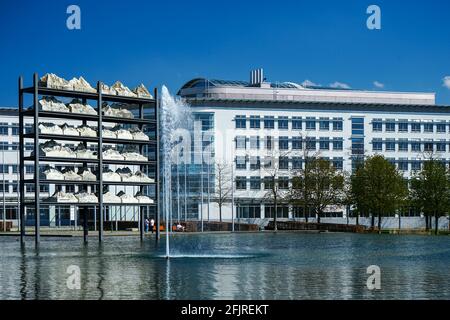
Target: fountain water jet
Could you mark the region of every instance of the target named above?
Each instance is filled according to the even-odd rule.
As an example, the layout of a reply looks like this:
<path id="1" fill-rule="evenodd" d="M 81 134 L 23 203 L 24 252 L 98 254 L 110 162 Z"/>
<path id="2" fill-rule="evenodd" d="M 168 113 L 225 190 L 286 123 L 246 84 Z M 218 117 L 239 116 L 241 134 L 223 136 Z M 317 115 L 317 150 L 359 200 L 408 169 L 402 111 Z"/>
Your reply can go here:
<path id="1" fill-rule="evenodd" d="M 172 179 L 171 180 L 173 158 L 175 155 L 179 159 L 179 154 L 173 154 L 174 145 L 177 144 L 175 131 L 182 128 L 188 130 L 192 120 L 191 111 L 189 105 L 183 100 L 172 96 L 166 86 L 162 86 L 161 95 L 160 122 L 161 152 L 162 170 L 161 174 L 163 183 L 162 188 L 162 207 L 165 213 L 166 227 L 166 258 L 170 258 L 170 248 L 169 239 L 171 226 L 169 222 L 172 217 L 171 189 Z"/>

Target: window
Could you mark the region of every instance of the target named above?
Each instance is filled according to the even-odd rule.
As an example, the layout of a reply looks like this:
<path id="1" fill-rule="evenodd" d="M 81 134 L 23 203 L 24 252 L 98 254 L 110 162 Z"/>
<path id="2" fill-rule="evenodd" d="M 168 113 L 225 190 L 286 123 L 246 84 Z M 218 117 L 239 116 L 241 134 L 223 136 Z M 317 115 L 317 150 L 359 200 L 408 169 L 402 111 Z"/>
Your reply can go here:
<path id="1" fill-rule="evenodd" d="M 430 123 L 425 123 L 424 126 L 424 132 L 429 133 L 433 133 L 434 131 L 434 124 Z"/>
<path id="2" fill-rule="evenodd" d="M 433 152 L 434 148 L 433 147 L 433 143 L 431 142 L 426 142 L 424 145 L 424 151 L 427 152 Z"/>
<path id="3" fill-rule="evenodd" d="M 341 138 L 333 138 L 333 150 L 338 151 L 343 150 L 343 139 Z"/>
<path id="4" fill-rule="evenodd" d="M 0 173 L 8 173 L 9 167 L 8 165 L 4 164 L 0 164 Z"/>
<path id="5" fill-rule="evenodd" d="M 27 134 L 32 133 L 33 129 L 33 125 L 31 124 L 25 124 L 25 133 Z"/>
<path id="6" fill-rule="evenodd" d="M 440 123 L 442 124 L 437 124 L 437 132 L 440 133 L 446 133 L 446 124 L 444 123 Z"/>
<path id="7" fill-rule="evenodd" d="M 244 136 L 237 136 L 236 139 L 236 149 L 246 149 L 246 137 Z"/>
<path id="8" fill-rule="evenodd" d="M 333 167 L 338 170 L 342 170 L 343 168 L 343 158 L 341 157 L 336 157 L 338 158 L 333 158 L 332 163 Z"/>
<path id="9" fill-rule="evenodd" d="M 259 170 L 260 168 L 260 157 L 250 157 L 250 169 L 253 170 Z"/>
<path id="10" fill-rule="evenodd" d="M 260 206 L 250 205 L 239 205 L 237 208 L 237 214 L 239 218 L 245 218 L 243 219 L 250 218 L 260 218 L 261 216 L 261 210 Z"/>
<path id="11" fill-rule="evenodd" d="M 415 160 L 411 162 L 411 170 L 416 171 L 420 171 L 421 169 L 421 161 L 419 160 Z"/>
<path id="12" fill-rule="evenodd" d="M 34 172 L 34 166 L 32 165 L 26 165 L 25 168 L 25 173 L 28 174 L 33 174 Z"/>
<path id="13" fill-rule="evenodd" d="M 292 129 L 295 130 L 302 130 L 302 118 L 300 117 L 293 117 L 292 120 Z"/>
<path id="14" fill-rule="evenodd" d="M 266 190 L 270 190 L 272 189 L 274 185 L 274 181 L 273 177 L 264 177 L 264 189 Z"/>
<path id="15" fill-rule="evenodd" d="M 293 137 L 292 140 L 292 149 L 294 150 L 298 150 L 302 149 L 302 137 Z"/>
<path id="16" fill-rule="evenodd" d="M 0 144 L 0 150 L 8 150 L 8 142 L 4 141 L 1 141 Z"/>
<path id="17" fill-rule="evenodd" d="M 402 159 L 398 161 L 398 169 L 402 171 L 408 171 L 408 161 L 403 159 Z"/>
<path id="18" fill-rule="evenodd" d="M 283 130 L 287 130 L 288 128 L 288 117 L 284 117 L 283 115 L 283 117 L 279 116 L 278 119 L 278 129 Z"/>
<path id="19" fill-rule="evenodd" d="M 66 191 L 66 193 L 74 193 L 75 191 L 75 186 L 73 185 L 66 185 L 65 189 Z"/>
<path id="20" fill-rule="evenodd" d="M 382 151 L 382 144 L 383 144 L 381 139 L 374 139 L 372 143 L 373 152 L 374 151 Z"/>
<path id="21" fill-rule="evenodd" d="M 279 177 L 278 180 L 278 185 L 279 189 L 284 190 L 285 190 L 289 189 L 289 178 L 287 177 Z"/>
<path id="22" fill-rule="evenodd" d="M 261 188 L 261 178 L 259 177 L 250 177 L 250 189 L 253 190 L 260 190 Z"/>
<path id="23" fill-rule="evenodd" d="M 246 129 L 246 116 L 241 115 L 237 115 L 235 120 L 236 122 L 236 129 Z"/>
<path id="24" fill-rule="evenodd" d="M 246 190 L 247 188 L 247 181 L 246 177 L 242 177 L 238 176 L 237 178 L 236 176 L 236 189 L 239 190 Z"/>
<path id="25" fill-rule="evenodd" d="M 288 170 L 289 168 L 289 158 L 287 157 L 279 157 L 279 169 L 282 170 Z"/>
<path id="26" fill-rule="evenodd" d="M 293 157 L 292 160 L 292 169 L 302 169 L 302 158 L 298 157 Z"/>
<path id="27" fill-rule="evenodd" d="M 417 141 L 413 141 L 412 143 L 411 141 L 411 151 L 416 152 L 420 152 L 421 150 L 421 143 Z"/>
<path id="28" fill-rule="evenodd" d="M 246 170 L 246 157 L 244 156 L 239 156 L 237 157 L 236 158 L 236 169 L 239 170 Z"/>
<path id="29" fill-rule="evenodd" d="M 286 206 L 277 205 L 277 218 L 288 218 L 289 214 L 289 208 Z M 265 208 L 265 218 L 274 218 L 275 211 L 275 207 L 272 205 L 266 205 Z"/>
<path id="30" fill-rule="evenodd" d="M 272 116 L 265 116 L 264 119 L 264 128 L 267 129 L 274 129 L 274 117 Z"/>
<path id="31" fill-rule="evenodd" d="M 34 146 L 33 143 L 27 142 L 25 144 L 25 151 L 33 151 Z"/>
<path id="32" fill-rule="evenodd" d="M 320 150 L 328 150 L 330 149 L 329 142 L 329 138 L 320 138 L 319 143 Z"/>
<path id="33" fill-rule="evenodd" d="M 40 186 L 40 192 L 47 193 L 49 193 L 49 185 L 47 184 L 43 184 L 41 185 Z"/>
<path id="34" fill-rule="evenodd" d="M 419 123 L 412 123 L 411 126 L 411 131 L 416 133 L 419 132 L 420 134 L 421 130 L 421 124 Z"/>
<path id="35" fill-rule="evenodd" d="M 18 150 L 19 148 L 19 143 L 17 142 L 13 142 L 9 145 L 11 146 L 11 150 Z"/>
<path id="36" fill-rule="evenodd" d="M 395 141 L 389 140 L 388 139 L 385 143 L 385 147 L 386 149 L 384 150 L 389 151 L 395 151 Z"/>
<path id="37" fill-rule="evenodd" d="M 0 183 L 0 191 L 1 193 L 6 192 L 4 193 L 9 193 L 9 183 L 7 183 L 3 184 L 3 183 L 4 182 Z"/>
<path id="38" fill-rule="evenodd" d="M 307 117 L 306 120 L 306 130 L 316 130 L 316 118 L 314 117 Z"/>
<path id="39" fill-rule="evenodd" d="M 306 141 L 306 149 L 309 150 L 316 150 L 316 139 L 314 138 L 308 138 L 307 136 Z"/>
<path id="40" fill-rule="evenodd" d="M 273 161 L 272 157 L 265 157 L 264 160 L 264 168 L 265 168 L 269 169 L 273 167 Z"/>
<path id="41" fill-rule="evenodd" d="M 352 135 L 364 135 L 364 118 L 352 118 Z"/>
<path id="42" fill-rule="evenodd" d="M 271 150 L 273 146 L 273 137 L 271 136 L 266 136 L 265 141 L 265 147 L 267 150 Z"/>
<path id="43" fill-rule="evenodd" d="M 11 129 L 12 127 L 12 135 L 14 136 L 18 136 L 19 134 L 19 127 L 17 123 L 13 123 Z"/>
<path id="44" fill-rule="evenodd" d="M 385 125 L 385 128 L 386 132 L 395 132 L 395 120 L 385 120 L 387 121 Z"/>
<path id="45" fill-rule="evenodd" d="M 25 186 L 26 192 L 30 192 L 30 193 L 35 191 L 34 185 L 32 184 L 26 184 Z"/>
<path id="46" fill-rule="evenodd" d="M 260 129 L 260 116 L 250 116 L 250 128 L 255 129 Z"/>
<path id="47" fill-rule="evenodd" d="M 6 123 L 2 122 L 1 124 L 0 122 L 0 135 L 8 135 L 8 123 Z"/>
<path id="48" fill-rule="evenodd" d="M 282 150 L 288 150 L 289 148 L 289 138 L 287 137 L 279 137 L 279 149 Z"/>
<path id="49" fill-rule="evenodd" d="M 408 132 L 408 122 L 399 122 L 398 125 L 398 131 L 401 132 Z"/>
<path id="50" fill-rule="evenodd" d="M 382 120 L 380 119 L 373 119 L 372 124 L 372 128 L 373 132 L 382 132 Z"/>
<path id="51" fill-rule="evenodd" d="M 364 139 L 362 138 L 352 138 L 352 154 L 355 155 L 363 155 L 364 153 Z"/>
<path id="52" fill-rule="evenodd" d="M 400 140 L 398 144 L 398 150 L 401 151 L 406 151 L 407 153 L 408 149 L 408 143 L 407 139 L 406 141 L 404 140 Z"/>
<path id="53" fill-rule="evenodd" d="M 253 136 L 251 137 L 250 138 L 250 149 L 259 149 L 260 147 L 260 137 L 258 136 Z"/>
<path id="54" fill-rule="evenodd" d="M 19 173 L 19 166 L 17 165 L 12 165 L 12 173 L 15 174 Z"/>
<path id="55" fill-rule="evenodd" d="M 319 129 L 323 131 L 328 131 L 330 127 L 329 120 L 328 118 L 320 118 L 319 123 Z"/>
<path id="56" fill-rule="evenodd" d="M 436 144 L 437 152 L 445 152 L 446 150 L 446 143 L 444 142 L 439 142 Z"/>
<path id="57" fill-rule="evenodd" d="M 333 131 L 342 131 L 343 129 L 343 119 L 341 118 L 333 118 Z"/>

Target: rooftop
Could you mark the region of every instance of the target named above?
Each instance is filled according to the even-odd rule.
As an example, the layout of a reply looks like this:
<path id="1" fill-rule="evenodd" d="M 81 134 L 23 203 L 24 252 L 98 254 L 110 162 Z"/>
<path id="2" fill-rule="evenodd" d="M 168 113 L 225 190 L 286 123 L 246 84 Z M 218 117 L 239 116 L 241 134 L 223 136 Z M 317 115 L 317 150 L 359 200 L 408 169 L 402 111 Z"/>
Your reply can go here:
<path id="1" fill-rule="evenodd" d="M 205 98 L 242 100 L 287 101 L 319 102 L 332 103 L 345 103 L 407 105 L 435 105 L 435 93 L 427 92 L 403 92 L 381 91 L 358 90 L 352 89 L 302 85 L 294 82 L 267 82 L 263 75 L 263 70 L 258 71 L 252 71 L 250 81 L 225 80 L 202 78 L 196 78 L 191 80 L 184 84 L 178 92 L 178 95 L 187 99 Z M 259 72 L 255 76 L 254 72 Z"/>

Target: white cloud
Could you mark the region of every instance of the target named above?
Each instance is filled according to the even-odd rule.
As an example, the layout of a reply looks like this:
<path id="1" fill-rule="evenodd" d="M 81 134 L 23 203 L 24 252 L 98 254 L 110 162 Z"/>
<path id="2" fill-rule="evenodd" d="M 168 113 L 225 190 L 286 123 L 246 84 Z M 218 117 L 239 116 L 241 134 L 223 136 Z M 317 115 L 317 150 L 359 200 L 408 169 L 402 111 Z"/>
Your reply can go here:
<path id="1" fill-rule="evenodd" d="M 303 86 L 321 86 L 307 79 L 300 84 Z"/>
<path id="2" fill-rule="evenodd" d="M 443 79 L 443 86 L 447 88 L 448 89 L 450 89 L 450 76 L 445 76 Z"/>
<path id="3" fill-rule="evenodd" d="M 374 81 L 373 84 L 376 88 L 380 88 L 380 89 L 385 87 L 386 86 L 382 83 L 378 81 Z"/>
<path id="4" fill-rule="evenodd" d="M 351 87 L 347 84 L 336 81 L 336 82 L 333 83 L 329 85 L 332 88 L 346 89 L 350 89 Z"/>

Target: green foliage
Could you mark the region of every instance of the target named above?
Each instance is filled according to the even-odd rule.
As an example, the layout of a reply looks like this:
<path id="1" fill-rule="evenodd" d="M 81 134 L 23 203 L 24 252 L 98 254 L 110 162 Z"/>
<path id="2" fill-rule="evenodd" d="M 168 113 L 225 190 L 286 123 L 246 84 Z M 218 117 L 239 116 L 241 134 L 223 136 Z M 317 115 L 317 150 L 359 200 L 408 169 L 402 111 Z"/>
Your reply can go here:
<path id="1" fill-rule="evenodd" d="M 450 175 L 444 164 L 440 161 L 432 159 L 425 162 L 422 170 L 411 179 L 410 185 L 411 191 L 410 196 L 411 204 L 425 213 L 426 217 L 433 215 L 436 217 L 436 234 L 437 232 L 437 220 L 440 215 L 443 215 L 449 211 L 450 205 Z M 427 222 L 427 230 L 428 228 L 428 220 Z"/>
<path id="2" fill-rule="evenodd" d="M 366 159 L 362 165 L 355 172 L 350 179 L 350 198 L 356 207 L 359 213 L 372 213 L 372 216 L 378 214 L 378 227 L 381 228 L 381 217 L 386 214 L 393 213 L 407 203 L 408 191 L 407 185 L 401 173 L 381 155 L 376 155 Z"/>

